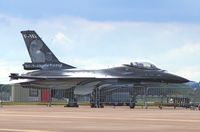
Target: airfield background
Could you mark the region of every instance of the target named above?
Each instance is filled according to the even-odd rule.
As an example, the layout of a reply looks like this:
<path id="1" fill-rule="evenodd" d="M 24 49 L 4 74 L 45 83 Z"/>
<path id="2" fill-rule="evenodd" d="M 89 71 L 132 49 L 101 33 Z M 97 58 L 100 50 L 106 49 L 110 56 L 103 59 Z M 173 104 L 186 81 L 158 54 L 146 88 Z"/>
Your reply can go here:
<path id="1" fill-rule="evenodd" d="M 182 106 L 190 104 L 199 104 L 200 102 L 200 84 L 198 83 L 193 83 L 188 86 L 189 85 L 174 85 L 176 86 L 150 87 L 145 88 L 143 87 L 137 88 L 136 106 L 137 105 L 146 106 L 146 107 L 150 105 L 170 105 L 175 104 L 178 106 Z M 19 85 L 14 84 L 16 85 L 0 85 L 0 100 L 2 105 L 9 104 L 46 104 L 50 102 L 52 103 L 50 104 L 61 104 L 65 105 L 68 101 L 69 91 L 62 89 L 39 89 L 27 88 L 23 88 Z M 101 102 L 106 105 L 126 105 L 130 102 L 130 97 L 129 92 L 134 89 L 132 88 L 124 87 L 114 89 L 116 90 L 109 91 L 110 87 L 108 87 L 99 91 L 99 96 L 100 102 Z M 79 104 L 85 105 L 90 103 L 92 94 L 82 95 L 75 94 Z"/>

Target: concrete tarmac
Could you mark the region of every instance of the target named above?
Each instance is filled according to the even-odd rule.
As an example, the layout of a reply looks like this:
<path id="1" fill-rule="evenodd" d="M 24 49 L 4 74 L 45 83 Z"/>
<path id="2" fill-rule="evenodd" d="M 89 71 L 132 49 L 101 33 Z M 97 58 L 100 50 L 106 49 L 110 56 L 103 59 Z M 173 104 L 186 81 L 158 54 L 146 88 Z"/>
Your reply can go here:
<path id="1" fill-rule="evenodd" d="M 98 132 L 103 131 L 116 132 L 120 131 L 131 132 L 169 132 L 200 132 L 200 111 L 195 110 L 183 109 L 179 108 L 175 110 L 172 108 L 165 108 L 161 110 L 157 108 L 145 109 L 138 108 L 134 109 L 130 109 L 127 107 L 108 107 L 97 109 L 93 109 L 88 106 L 81 106 L 78 108 L 65 108 L 62 106 L 54 106 L 50 107 L 42 106 L 3 106 L 3 108 L 0 108 L 0 132 Z"/>

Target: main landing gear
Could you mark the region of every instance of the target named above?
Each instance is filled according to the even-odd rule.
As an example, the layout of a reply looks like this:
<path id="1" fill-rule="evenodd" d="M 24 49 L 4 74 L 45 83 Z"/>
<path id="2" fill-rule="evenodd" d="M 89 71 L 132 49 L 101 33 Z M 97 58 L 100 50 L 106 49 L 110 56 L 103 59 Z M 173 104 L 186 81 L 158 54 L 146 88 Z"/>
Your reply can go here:
<path id="1" fill-rule="evenodd" d="M 74 89 L 76 88 L 72 87 L 74 88 L 69 89 L 68 93 L 69 91 L 68 99 L 69 97 L 69 100 L 67 104 L 63 107 L 79 107 L 78 102 L 77 104 L 77 99 L 75 98 Z"/>
<path id="2" fill-rule="evenodd" d="M 134 109 L 135 107 L 135 103 L 130 103 L 129 105 L 130 109 Z"/>
<path id="3" fill-rule="evenodd" d="M 90 104 L 91 108 L 103 108 L 104 107 L 103 103 L 101 103 L 100 93 L 100 89 L 99 88 L 95 88 L 97 89 L 94 89 L 91 95 L 91 97 Z"/>
<path id="4" fill-rule="evenodd" d="M 74 98 L 70 98 L 68 104 L 67 104 L 63 107 L 79 107 L 79 106 L 76 99 Z"/>
<path id="5" fill-rule="evenodd" d="M 130 109 L 134 109 L 136 104 L 135 101 L 136 103 L 136 94 L 132 93 L 130 99 L 129 105 Z"/>

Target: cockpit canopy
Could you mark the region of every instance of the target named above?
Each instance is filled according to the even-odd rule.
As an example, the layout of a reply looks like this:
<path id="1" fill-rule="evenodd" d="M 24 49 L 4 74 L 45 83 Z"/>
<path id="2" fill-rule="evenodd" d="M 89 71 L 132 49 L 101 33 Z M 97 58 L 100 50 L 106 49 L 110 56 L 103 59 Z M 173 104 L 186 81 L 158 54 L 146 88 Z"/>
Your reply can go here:
<path id="1" fill-rule="evenodd" d="M 148 62 L 132 62 L 129 64 L 125 64 L 126 66 L 138 68 L 143 69 L 156 70 L 161 70 L 154 65 Z"/>

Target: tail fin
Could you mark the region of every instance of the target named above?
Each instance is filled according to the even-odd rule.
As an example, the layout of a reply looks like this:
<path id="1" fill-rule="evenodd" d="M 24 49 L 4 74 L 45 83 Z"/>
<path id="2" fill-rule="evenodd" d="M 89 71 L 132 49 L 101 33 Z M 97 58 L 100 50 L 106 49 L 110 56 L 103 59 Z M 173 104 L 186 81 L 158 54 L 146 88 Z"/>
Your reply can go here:
<path id="1" fill-rule="evenodd" d="M 60 62 L 52 52 L 46 45 L 42 40 L 37 34 L 35 31 L 32 31 L 29 30 L 25 31 L 21 31 L 23 37 L 27 48 L 32 62 L 34 64 L 64 64 L 62 68 L 63 69 L 65 69 L 76 68 L 74 67 Z"/>

